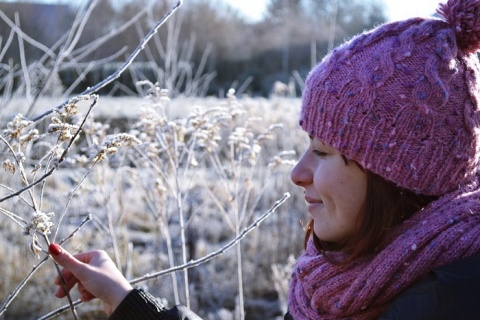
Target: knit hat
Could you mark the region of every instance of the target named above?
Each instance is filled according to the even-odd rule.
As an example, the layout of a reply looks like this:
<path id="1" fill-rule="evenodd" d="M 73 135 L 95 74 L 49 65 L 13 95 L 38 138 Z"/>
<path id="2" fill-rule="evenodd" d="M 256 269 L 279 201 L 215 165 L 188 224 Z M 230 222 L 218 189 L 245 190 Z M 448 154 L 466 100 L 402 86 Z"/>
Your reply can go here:
<path id="1" fill-rule="evenodd" d="M 303 95 L 300 125 L 305 131 L 337 149 L 348 158 L 357 162 L 363 167 L 393 182 L 399 186 L 425 195 L 442 195 L 465 185 L 476 176 L 480 155 L 480 68 L 476 52 L 480 47 L 480 0 L 451 0 L 437 9 L 442 19 L 432 18 L 417 18 L 385 24 L 355 37 L 330 53 L 309 73 Z"/>

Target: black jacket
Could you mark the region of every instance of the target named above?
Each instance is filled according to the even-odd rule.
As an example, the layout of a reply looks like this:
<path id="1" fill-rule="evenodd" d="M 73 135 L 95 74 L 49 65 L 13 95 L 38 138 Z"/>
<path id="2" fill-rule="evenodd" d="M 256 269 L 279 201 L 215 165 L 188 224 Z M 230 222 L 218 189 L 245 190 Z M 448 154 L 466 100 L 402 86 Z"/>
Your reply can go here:
<path id="1" fill-rule="evenodd" d="M 148 293 L 140 289 L 133 289 L 125 298 L 109 318 L 109 320 L 133 320 L 131 319 L 140 320 L 201 320 L 201 318 L 186 307 L 181 305 L 176 306 L 170 309 L 168 309 L 157 299 Z"/>
<path id="2" fill-rule="evenodd" d="M 471 257 L 432 270 L 426 278 L 411 287 L 398 296 L 377 320 L 473 320 L 480 319 L 480 253 Z M 108 320 L 124 320 L 128 319 L 147 320 L 196 320 L 201 319 L 195 313 L 183 306 L 177 306 L 171 309 L 167 309 L 152 296 L 141 290 L 136 289 L 128 295 L 111 316 Z M 284 320 L 294 320 L 287 312 Z"/>
<path id="3" fill-rule="evenodd" d="M 408 289 L 393 301 L 385 313 L 378 318 L 380 320 L 397 320 L 402 319 L 417 320 L 469 320 L 480 319 L 480 255 L 477 254 L 466 259 L 434 269 L 427 278 Z"/>

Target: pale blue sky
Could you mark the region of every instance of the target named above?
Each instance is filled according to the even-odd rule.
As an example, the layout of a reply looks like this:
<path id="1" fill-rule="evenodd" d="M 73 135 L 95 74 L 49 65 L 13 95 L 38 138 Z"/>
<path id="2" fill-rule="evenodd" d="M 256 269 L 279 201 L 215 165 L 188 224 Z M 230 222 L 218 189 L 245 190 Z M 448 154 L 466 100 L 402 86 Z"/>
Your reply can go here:
<path id="1" fill-rule="evenodd" d="M 444 2 L 447 0 L 380 0 L 387 6 L 387 14 L 390 20 L 398 20 L 416 16 L 428 16 L 435 12 L 439 2 Z M 266 5 L 270 0 L 213 0 L 211 1 L 228 2 L 232 7 L 236 8 L 248 18 L 254 21 L 261 19 Z M 33 2 L 39 2 L 62 3 L 74 1 L 82 1 L 80 0 L 29 0 Z M 184 0 L 184 5 L 188 5 L 188 0 Z M 16 1 L 14 0 L 6 0 L 9 1 Z"/>
<path id="2" fill-rule="evenodd" d="M 391 21 L 392 20 L 399 20 L 417 16 L 428 16 L 435 12 L 437 7 L 440 2 L 444 2 L 447 0 L 383 0 L 383 2 L 387 8 L 387 13 Z M 265 7 L 269 0 L 222 0 L 229 3 L 234 7 L 238 9 L 253 20 L 259 20 L 262 16 Z"/>

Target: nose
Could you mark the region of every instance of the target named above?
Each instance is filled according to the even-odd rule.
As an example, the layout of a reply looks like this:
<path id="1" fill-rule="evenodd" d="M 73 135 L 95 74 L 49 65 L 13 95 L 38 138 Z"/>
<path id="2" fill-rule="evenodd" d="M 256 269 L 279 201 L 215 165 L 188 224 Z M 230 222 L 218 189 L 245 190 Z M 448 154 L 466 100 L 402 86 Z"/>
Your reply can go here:
<path id="1" fill-rule="evenodd" d="M 294 167 L 291 172 L 291 181 L 295 184 L 299 186 L 304 187 L 311 183 L 312 181 L 312 172 L 307 163 L 307 159 L 306 152 L 300 159 L 299 161 Z"/>

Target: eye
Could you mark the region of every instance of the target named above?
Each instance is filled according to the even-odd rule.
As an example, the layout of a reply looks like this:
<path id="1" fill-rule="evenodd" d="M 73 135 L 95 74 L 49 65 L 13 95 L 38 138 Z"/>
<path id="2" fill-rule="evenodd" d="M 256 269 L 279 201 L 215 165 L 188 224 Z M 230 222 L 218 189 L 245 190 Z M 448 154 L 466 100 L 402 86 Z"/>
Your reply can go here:
<path id="1" fill-rule="evenodd" d="M 327 156 L 327 153 L 316 149 L 313 149 L 312 152 L 316 155 L 320 157 L 324 157 Z"/>

